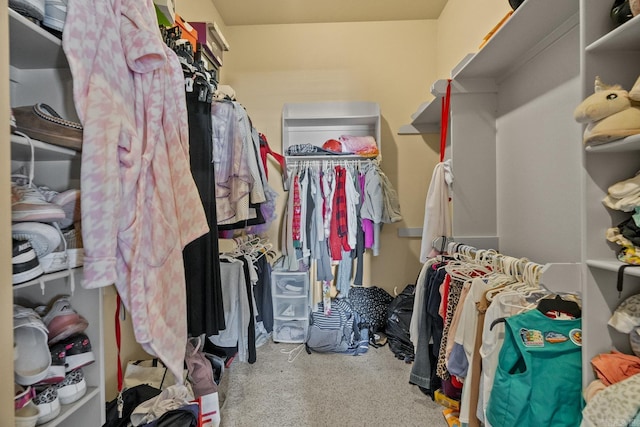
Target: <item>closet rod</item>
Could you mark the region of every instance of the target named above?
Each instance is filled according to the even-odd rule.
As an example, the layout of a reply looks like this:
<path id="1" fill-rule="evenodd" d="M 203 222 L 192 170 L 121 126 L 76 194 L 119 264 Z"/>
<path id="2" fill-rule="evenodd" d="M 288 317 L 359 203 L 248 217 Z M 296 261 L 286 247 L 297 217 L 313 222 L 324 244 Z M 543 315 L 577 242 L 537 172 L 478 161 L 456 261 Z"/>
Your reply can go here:
<path id="1" fill-rule="evenodd" d="M 299 159 L 292 159 L 290 156 L 287 160 L 288 166 L 293 167 L 317 166 L 336 165 L 358 165 L 370 163 L 378 164 L 378 161 L 375 159 L 332 159 L 334 158 L 326 159 L 311 159 L 307 160 Z"/>

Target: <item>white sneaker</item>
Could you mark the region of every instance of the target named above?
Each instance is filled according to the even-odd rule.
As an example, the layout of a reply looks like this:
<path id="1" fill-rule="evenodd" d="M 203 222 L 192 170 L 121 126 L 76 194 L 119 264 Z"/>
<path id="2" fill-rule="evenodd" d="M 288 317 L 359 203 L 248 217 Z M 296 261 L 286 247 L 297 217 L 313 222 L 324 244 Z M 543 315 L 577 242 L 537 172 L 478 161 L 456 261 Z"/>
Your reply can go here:
<path id="1" fill-rule="evenodd" d="M 67 7 L 67 0 L 45 0 L 45 5 L 44 14 L 43 25 L 54 30 L 63 33 L 64 24 L 66 19 Z"/>
<path id="2" fill-rule="evenodd" d="M 53 419 L 59 415 L 61 411 L 60 399 L 58 397 L 57 387 L 53 385 L 45 388 L 38 392 L 33 400 L 39 411 L 39 416 L 36 423 L 38 425 L 43 424 Z"/>
<path id="3" fill-rule="evenodd" d="M 22 385 L 31 385 L 39 382 L 45 378 L 51 364 L 51 355 L 47 344 L 48 338 L 48 331 L 42 320 L 34 310 L 13 304 L 13 335 L 16 345 L 18 354 L 18 358 L 14 363 L 14 370 L 15 382 Z"/>
<path id="4" fill-rule="evenodd" d="M 50 225 L 38 222 L 21 222 L 12 225 L 12 236 L 14 239 L 23 241 L 28 240 L 35 251 L 38 258 L 41 258 L 53 252 L 61 243 L 62 239 L 57 229 Z"/>
<path id="5" fill-rule="evenodd" d="M 62 404 L 65 405 L 72 403 L 83 397 L 86 392 L 87 387 L 83 372 L 80 368 L 67 374 L 64 381 L 56 385 L 59 399 Z"/>

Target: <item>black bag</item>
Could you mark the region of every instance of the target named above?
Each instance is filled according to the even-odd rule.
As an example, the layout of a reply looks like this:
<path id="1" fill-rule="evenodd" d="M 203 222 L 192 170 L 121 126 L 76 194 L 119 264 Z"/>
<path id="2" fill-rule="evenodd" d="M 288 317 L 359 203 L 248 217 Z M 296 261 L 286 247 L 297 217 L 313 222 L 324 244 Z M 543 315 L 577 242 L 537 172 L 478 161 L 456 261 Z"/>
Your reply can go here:
<path id="1" fill-rule="evenodd" d="M 123 403 L 122 412 L 122 417 L 119 417 L 118 408 L 118 398 L 114 399 L 111 401 L 106 403 L 106 422 L 102 427 L 125 427 L 129 424 L 131 415 L 134 409 L 140 404 L 155 397 L 161 393 L 161 390 L 145 384 L 143 384 L 127 389 L 122 392 L 122 399 Z"/>
<path id="2" fill-rule="evenodd" d="M 415 285 L 409 283 L 405 288 L 389 305 L 387 315 L 387 324 L 385 332 L 387 336 L 390 349 L 395 354 L 396 358 L 402 359 L 406 362 L 412 362 L 414 359 L 414 347 L 411 341 L 409 332 L 415 296 Z"/>
<path id="3" fill-rule="evenodd" d="M 370 335 L 379 332 L 385 332 L 387 321 L 387 311 L 389 304 L 393 301 L 393 297 L 389 293 L 383 289 L 378 287 L 367 287 L 358 286 L 349 288 L 348 299 L 352 306 L 354 311 L 359 314 L 361 322 L 369 327 Z"/>
<path id="4" fill-rule="evenodd" d="M 168 411 L 155 420 L 147 424 L 141 425 L 140 427 L 198 427 L 199 406 L 196 404 L 189 404 L 176 409 Z"/>

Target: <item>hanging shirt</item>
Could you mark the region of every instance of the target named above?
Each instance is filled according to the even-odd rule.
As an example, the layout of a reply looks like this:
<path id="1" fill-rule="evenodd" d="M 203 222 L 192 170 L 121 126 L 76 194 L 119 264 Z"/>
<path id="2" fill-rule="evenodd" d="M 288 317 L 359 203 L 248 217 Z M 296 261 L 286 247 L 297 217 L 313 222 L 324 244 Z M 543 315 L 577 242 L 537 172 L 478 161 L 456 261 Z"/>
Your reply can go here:
<path id="1" fill-rule="evenodd" d="M 582 374 L 581 351 L 582 342 L 581 319 L 551 319 L 535 309 L 506 318 L 504 343 L 500 352 L 498 367 L 495 376 L 493 388 L 487 408 L 487 417 L 493 427 L 504 426 L 538 426 L 571 427 L 579 425 L 581 420 L 581 404 Z"/>
<path id="2" fill-rule="evenodd" d="M 424 217 L 421 246 L 420 261 L 424 263 L 429 258 L 437 254 L 432 247 L 434 239 L 443 236 L 452 237 L 452 226 L 451 221 L 449 184 L 452 180 L 450 160 L 436 164 L 433 172 L 425 203 Z"/>

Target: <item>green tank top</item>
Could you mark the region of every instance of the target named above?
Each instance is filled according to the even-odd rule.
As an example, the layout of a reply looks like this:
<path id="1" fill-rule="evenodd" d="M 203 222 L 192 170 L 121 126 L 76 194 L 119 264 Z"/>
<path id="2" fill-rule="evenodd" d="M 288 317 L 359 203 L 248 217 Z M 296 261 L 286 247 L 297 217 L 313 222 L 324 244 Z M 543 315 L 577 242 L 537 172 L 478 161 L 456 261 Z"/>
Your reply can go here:
<path id="1" fill-rule="evenodd" d="M 559 427 L 580 425 L 582 404 L 581 389 L 581 346 L 582 342 L 581 319 L 562 320 L 549 318 L 538 310 L 534 309 L 506 319 L 504 343 L 500 351 L 498 365 L 490 398 L 488 403 L 486 416 L 493 427 L 534 427 L 548 426 Z"/>

